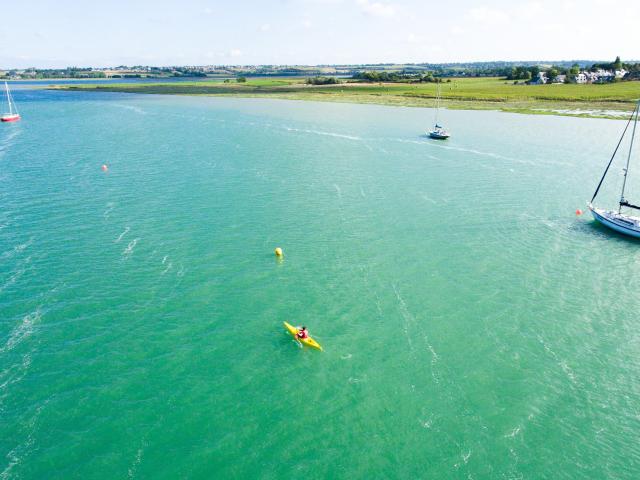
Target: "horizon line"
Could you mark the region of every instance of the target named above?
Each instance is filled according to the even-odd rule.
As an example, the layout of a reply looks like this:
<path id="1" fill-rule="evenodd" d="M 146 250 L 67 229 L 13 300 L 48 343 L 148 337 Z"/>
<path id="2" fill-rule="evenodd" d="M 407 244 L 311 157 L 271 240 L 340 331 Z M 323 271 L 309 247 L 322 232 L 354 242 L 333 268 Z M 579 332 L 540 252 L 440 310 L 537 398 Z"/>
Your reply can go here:
<path id="1" fill-rule="evenodd" d="M 397 65 L 401 66 L 406 65 L 445 66 L 466 65 L 496 63 L 521 64 L 533 64 L 538 63 L 549 64 L 575 62 L 576 63 L 602 63 L 608 61 L 601 59 L 558 59 L 554 60 L 540 59 L 535 60 L 488 60 L 466 61 L 436 62 L 376 62 L 354 63 L 322 63 L 316 64 L 294 63 L 284 63 L 280 64 L 272 63 L 262 63 L 196 64 L 168 64 L 164 65 L 142 64 L 134 64 L 128 65 L 124 64 L 114 65 L 87 66 L 69 65 L 62 67 L 40 67 L 36 66 L 24 67 L 0 67 L 0 70 L 6 71 L 11 70 L 61 70 L 74 68 L 81 69 L 116 69 L 120 67 L 172 68 L 207 67 L 323 67 L 346 67 L 379 66 Z M 640 60 L 632 59 L 634 60 L 621 61 L 624 63 L 640 63 Z"/>

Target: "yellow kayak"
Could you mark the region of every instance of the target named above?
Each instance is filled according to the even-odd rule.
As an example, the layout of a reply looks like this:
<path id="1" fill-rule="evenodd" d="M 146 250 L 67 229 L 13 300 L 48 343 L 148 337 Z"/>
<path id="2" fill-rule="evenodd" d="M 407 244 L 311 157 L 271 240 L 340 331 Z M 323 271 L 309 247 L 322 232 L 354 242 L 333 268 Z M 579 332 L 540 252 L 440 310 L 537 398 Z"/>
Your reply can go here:
<path id="1" fill-rule="evenodd" d="M 316 341 L 309 337 L 304 339 L 297 337 L 298 329 L 286 322 L 283 322 L 286 328 L 297 340 L 306 345 L 310 347 L 322 350 L 322 347 Z"/>

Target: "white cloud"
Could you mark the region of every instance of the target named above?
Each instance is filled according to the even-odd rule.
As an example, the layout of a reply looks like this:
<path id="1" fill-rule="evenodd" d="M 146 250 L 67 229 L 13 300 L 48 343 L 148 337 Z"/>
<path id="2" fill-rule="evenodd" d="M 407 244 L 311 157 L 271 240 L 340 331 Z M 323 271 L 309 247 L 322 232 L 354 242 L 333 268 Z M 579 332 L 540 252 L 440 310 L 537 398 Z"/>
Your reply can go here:
<path id="1" fill-rule="evenodd" d="M 229 52 L 229 56 L 234 57 L 238 57 L 242 55 L 242 51 L 238 49 L 231 49 Z"/>
<path id="2" fill-rule="evenodd" d="M 562 31 L 566 31 L 567 29 L 565 25 L 560 23 L 545 23 L 541 25 L 541 30 L 552 33 L 561 33 Z M 588 29 L 585 30 L 588 31 Z"/>
<path id="3" fill-rule="evenodd" d="M 356 0 L 362 11 L 366 14 L 379 17 L 390 17 L 396 14 L 396 10 L 393 4 L 377 2 L 377 1 L 372 2 L 368 0 Z"/>
<path id="4" fill-rule="evenodd" d="M 312 24 L 313 23 L 309 20 L 305 20 L 302 22 L 302 26 L 305 28 L 311 28 Z"/>
<path id="5" fill-rule="evenodd" d="M 423 36 L 417 35 L 413 33 L 409 33 L 407 37 L 407 42 L 411 44 L 415 44 L 424 43 L 426 40 Z"/>
<path id="6" fill-rule="evenodd" d="M 271 27 L 270 24 L 266 23 L 262 25 L 261 24 L 260 30 L 263 32 L 265 32 L 269 31 Z"/>
<path id="7" fill-rule="evenodd" d="M 529 2 L 522 5 L 518 8 L 518 14 L 525 19 L 529 20 L 538 15 L 544 12 L 542 4 L 534 1 L 535 2 Z"/>
<path id="8" fill-rule="evenodd" d="M 484 6 L 482 7 L 473 8 L 467 11 L 467 17 L 472 21 L 490 26 L 497 25 L 509 22 L 510 18 L 508 14 L 502 10 L 489 8 Z"/>
<path id="9" fill-rule="evenodd" d="M 451 27 L 450 32 L 453 35 L 460 35 L 464 33 L 465 32 L 463 28 L 457 25 L 455 25 Z"/>
<path id="10" fill-rule="evenodd" d="M 204 13 L 208 15 L 211 15 L 213 13 L 213 9 L 208 7 L 204 9 Z"/>

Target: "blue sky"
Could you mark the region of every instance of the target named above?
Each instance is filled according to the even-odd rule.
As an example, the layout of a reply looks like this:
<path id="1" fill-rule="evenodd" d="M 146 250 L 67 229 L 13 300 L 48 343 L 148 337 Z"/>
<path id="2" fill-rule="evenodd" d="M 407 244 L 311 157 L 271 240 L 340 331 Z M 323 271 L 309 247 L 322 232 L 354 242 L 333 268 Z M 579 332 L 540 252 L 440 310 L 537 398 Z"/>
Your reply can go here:
<path id="1" fill-rule="evenodd" d="M 625 59 L 640 59 L 640 0 L 554 0 L 508 1 L 502 0 L 449 2 L 442 0 L 280 0 L 267 1 L 165 0 L 111 0 L 95 2 L 75 0 L 26 0 L 8 2 L 4 0 L 0 30 L 0 68 L 133 65 L 278 64 L 321 64 L 387 62 L 438 62 L 500 60 L 611 59 L 618 55 Z"/>

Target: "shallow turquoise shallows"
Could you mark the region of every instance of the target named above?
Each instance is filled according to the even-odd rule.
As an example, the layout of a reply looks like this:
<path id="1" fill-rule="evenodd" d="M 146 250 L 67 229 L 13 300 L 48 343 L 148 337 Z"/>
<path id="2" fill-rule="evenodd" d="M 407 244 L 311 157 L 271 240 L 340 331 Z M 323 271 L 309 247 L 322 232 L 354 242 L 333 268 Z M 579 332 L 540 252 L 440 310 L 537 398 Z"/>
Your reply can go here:
<path id="1" fill-rule="evenodd" d="M 24 120 L 0 128 L 0 479 L 287 479 L 436 479 L 635 479 L 640 469 L 640 245 L 574 213 L 589 200 L 625 122 L 473 111 L 441 111 L 441 120 L 453 135 L 446 143 L 427 139 L 423 133 L 433 122 L 433 110 L 254 99 L 145 96 L 15 89 L 14 96 Z M 281 322 L 307 326 L 325 352 L 298 347 Z M 614 206 L 621 180 L 622 159 L 614 164 L 597 204 Z M 640 201 L 640 157 L 630 171 L 629 200 Z M 280 262 L 273 253 L 278 246 L 285 252 Z"/>

